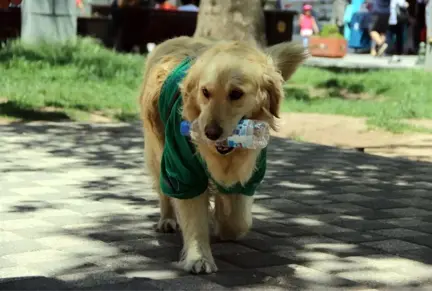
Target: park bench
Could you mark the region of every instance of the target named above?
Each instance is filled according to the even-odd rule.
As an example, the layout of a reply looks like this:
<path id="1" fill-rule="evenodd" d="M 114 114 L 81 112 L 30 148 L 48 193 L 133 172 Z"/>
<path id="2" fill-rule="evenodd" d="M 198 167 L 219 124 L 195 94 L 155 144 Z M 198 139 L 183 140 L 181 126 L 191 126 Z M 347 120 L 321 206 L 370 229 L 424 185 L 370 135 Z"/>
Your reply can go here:
<path id="1" fill-rule="evenodd" d="M 21 15 L 20 8 L 4 8 L 0 10 L 0 43 L 6 41 L 7 39 L 11 39 L 19 37 L 21 28 Z"/>
<path id="2" fill-rule="evenodd" d="M 141 51 L 145 51 L 147 43 L 159 43 L 165 40 L 178 36 L 193 36 L 196 27 L 197 17 L 197 12 L 175 11 L 164 11 L 152 9 L 135 7 L 127 7 L 116 10 L 122 20 L 120 23 L 117 32 L 112 26 L 111 9 L 109 5 L 92 5 L 92 17 L 79 17 L 77 32 L 79 36 L 91 36 L 101 40 L 103 44 L 109 47 L 116 45 L 116 48 L 125 51 L 131 51 L 133 47 L 138 47 Z M 265 10 L 266 31 L 266 35 L 269 46 L 275 44 L 292 39 L 293 26 L 293 21 L 296 11 L 271 11 Z M 0 41 L 4 41 L 11 38 L 19 37 L 21 28 L 21 12 L 19 7 L 0 10 Z"/>
<path id="3" fill-rule="evenodd" d="M 145 48 L 147 43 L 159 43 L 167 39 L 179 36 L 193 36 L 196 26 L 198 13 L 194 12 L 176 11 L 166 11 L 136 7 L 125 7 L 116 11 L 121 19 L 119 38 L 117 41 L 122 49 L 129 50 L 134 46 L 138 46 L 141 50 Z M 265 10 L 266 34 L 268 44 L 271 45 L 286 41 L 292 40 L 293 26 L 295 11 Z M 101 31 L 100 21 L 93 17 L 81 22 L 82 27 L 81 31 L 87 35 L 97 35 L 95 34 L 114 36 L 114 33 L 107 33 L 109 25 L 106 26 L 107 30 L 103 33 Z M 108 19 L 111 14 L 111 10 L 110 6 L 104 5 L 92 5 L 92 15 L 96 15 L 102 19 Z M 104 38 L 104 43 L 114 43 L 115 39 L 108 39 Z"/>

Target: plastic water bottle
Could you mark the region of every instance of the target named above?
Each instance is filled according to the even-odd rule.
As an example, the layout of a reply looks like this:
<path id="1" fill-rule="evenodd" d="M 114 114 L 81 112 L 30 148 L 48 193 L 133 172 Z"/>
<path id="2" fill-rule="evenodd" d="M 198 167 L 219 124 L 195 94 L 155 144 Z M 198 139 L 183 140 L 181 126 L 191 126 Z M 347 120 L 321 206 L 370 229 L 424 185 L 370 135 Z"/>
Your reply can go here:
<path id="1" fill-rule="evenodd" d="M 183 136 L 191 136 L 192 139 L 198 142 L 214 143 L 216 146 L 238 148 L 259 149 L 264 148 L 267 146 L 270 136 L 269 124 L 263 121 L 246 119 L 242 119 L 239 123 L 231 136 L 226 139 L 213 142 L 202 136 L 200 132 L 198 123 L 195 121 L 191 122 L 183 121 L 180 126 L 180 131 Z"/>

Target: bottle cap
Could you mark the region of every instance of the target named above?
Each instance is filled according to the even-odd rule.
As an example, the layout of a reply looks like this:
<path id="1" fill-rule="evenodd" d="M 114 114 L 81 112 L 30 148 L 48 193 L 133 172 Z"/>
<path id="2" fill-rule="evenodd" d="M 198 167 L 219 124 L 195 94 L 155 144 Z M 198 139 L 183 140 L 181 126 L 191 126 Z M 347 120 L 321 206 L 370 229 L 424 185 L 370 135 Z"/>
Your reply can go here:
<path id="1" fill-rule="evenodd" d="M 182 121 L 180 125 L 180 131 L 181 135 L 185 136 L 189 136 L 190 132 L 190 122 L 186 121 Z"/>

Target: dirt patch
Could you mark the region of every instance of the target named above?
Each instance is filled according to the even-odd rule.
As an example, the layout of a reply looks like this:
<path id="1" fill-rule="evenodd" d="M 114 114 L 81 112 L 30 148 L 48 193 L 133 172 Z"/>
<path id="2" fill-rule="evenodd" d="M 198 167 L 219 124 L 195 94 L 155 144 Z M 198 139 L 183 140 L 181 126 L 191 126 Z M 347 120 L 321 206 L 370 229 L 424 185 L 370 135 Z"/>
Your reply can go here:
<path id="1" fill-rule="evenodd" d="M 337 87 L 333 88 L 329 88 L 316 86 L 314 87 L 310 86 L 306 86 L 298 84 L 292 84 L 285 88 L 287 95 L 299 99 L 309 99 L 326 98 L 330 96 L 337 97 L 342 99 L 353 100 L 360 100 L 377 99 L 381 97 L 362 91 L 364 90 L 349 90 L 345 88 L 341 88 Z"/>
<path id="2" fill-rule="evenodd" d="M 366 119 L 335 115 L 312 114 L 292 113 L 283 113 L 279 125 L 279 131 L 273 135 L 286 138 L 291 138 L 314 143 L 345 148 L 351 148 L 364 149 L 365 152 L 384 156 L 395 157 L 404 157 L 415 160 L 432 161 L 432 134 L 414 133 L 395 134 L 381 130 L 370 130 L 366 124 Z M 416 125 L 432 129 L 432 120 L 413 120 L 409 123 Z"/>

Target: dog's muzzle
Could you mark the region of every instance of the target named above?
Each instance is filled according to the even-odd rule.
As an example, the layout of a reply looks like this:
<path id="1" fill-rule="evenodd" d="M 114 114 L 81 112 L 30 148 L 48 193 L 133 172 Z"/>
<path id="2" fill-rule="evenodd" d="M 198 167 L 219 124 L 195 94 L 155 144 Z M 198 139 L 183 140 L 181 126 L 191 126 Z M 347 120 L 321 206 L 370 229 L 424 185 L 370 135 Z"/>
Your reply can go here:
<path id="1" fill-rule="evenodd" d="M 228 147 L 220 145 L 216 145 L 215 147 L 219 154 L 224 155 L 226 155 L 232 152 L 235 149 L 232 147 Z"/>

